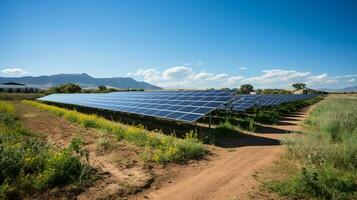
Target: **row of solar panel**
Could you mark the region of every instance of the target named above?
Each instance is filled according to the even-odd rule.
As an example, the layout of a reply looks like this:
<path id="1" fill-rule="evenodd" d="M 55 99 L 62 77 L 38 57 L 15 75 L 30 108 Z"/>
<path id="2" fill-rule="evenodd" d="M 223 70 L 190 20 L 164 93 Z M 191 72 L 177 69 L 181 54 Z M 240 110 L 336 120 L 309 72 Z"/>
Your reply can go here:
<path id="1" fill-rule="evenodd" d="M 212 101 L 225 102 L 232 98 L 228 96 L 217 96 L 213 95 L 207 96 L 191 96 L 169 95 L 158 95 L 156 96 L 152 94 L 150 95 L 117 95 L 95 94 L 71 94 L 70 98 L 72 98 L 75 96 L 79 98 L 101 99 L 110 100 L 130 100 L 130 101 L 134 100 L 138 101 L 151 100 L 155 101 L 160 100 L 174 101 L 172 100 L 180 101 Z M 68 97 L 68 94 L 57 94 L 60 98 L 64 98 Z"/>
<path id="2" fill-rule="evenodd" d="M 184 101 L 174 100 L 157 100 L 143 99 L 135 100 L 137 99 L 132 100 L 128 99 L 109 99 L 101 98 L 103 99 L 91 98 L 82 98 L 84 97 L 76 99 L 87 100 L 98 103 L 107 103 L 124 105 L 129 106 L 144 107 L 165 106 L 170 106 L 174 105 L 181 106 L 194 106 L 214 108 L 218 107 L 218 106 L 227 101 L 194 101 L 188 100 Z M 66 100 L 70 101 L 77 98 L 71 97 L 67 97 L 65 98 L 61 96 L 62 97 L 54 97 L 50 100 L 55 101 L 55 100 L 60 101 L 66 101 Z M 223 98 L 227 100 L 232 99 L 230 98 Z"/>
<path id="3" fill-rule="evenodd" d="M 136 95 L 181 95 L 200 96 L 205 96 L 209 95 L 214 96 L 224 96 L 228 94 L 232 94 L 234 92 L 231 90 L 206 90 L 202 91 L 160 91 L 142 92 L 116 92 L 108 93 L 108 95 L 121 95 L 119 96 L 126 95 L 131 95 L 129 96 Z"/>
<path id="4" fill-rule="evenodd" d="M 40 98 L 39 100 L 90 107 L 143 115 L 170 119 L 179 121 L 192 122 L 197 120 L 233 98 L 232 92 L 212 90 L 214 91 L 180 92 L 120 92 L 104 94 L 55 94 Z M 177 97 L 180 93 L 185 93 L 186 97 Z M 180 98 L 182 100 L 176 100 Z"/>
<path id="5" fill-rule="evenodd" d="M 235 96 L 233 95 L 234 91 L 220 90 L 213 90 L 211 91 L 192 91 L 188 92 L 184 91 L 173 92 L 169 91 L 161 92 L 118 92 L 103 94 L 55 94 L 40 98 L 39 100 L 90 107 L 143 115 L 169 119 L 180 121 L 191 122 L 195 121 L 218 108 L 222 109 L 227 107 L 232 102 L 232 110 L 237 111 L 244 111 L 250 108 L 257 107 L 276 105 L 286 102 L 302 99 L 312 98 L 315 95 L 241 95 Z"/>
<path id="6" fill-rule="evenodd" d="M 299 95 L 238 95 L 235 100 L 233 100 L 232 106 L 232 110 L 237 111 L 244 111 L 251 108 L 258 107 L 271 106 L 278 105 L 283 103 L 301 100 L 305 99 L 309 99 L 314 97 L 318 95 L 312 94 L 301 94 Z"/>
<path id="7" fill-rule="evenodd" d="M 115 111 L 125 112 L 130 113 L 151 116 L 165 118 L 174 120 L 185 121 L 190 122 L 195 121 L 202 117 L 207 113 L 205 112 L 209 112 L 211 109 L 207 108 L 187 107 L 183 107 L 183 109 L 177 110 L 178 108 L 174 106 L 169 107 L 165 109 L 156 108 L 143 108 L 128 106 L 116 106 L 105 104 L 99 104 L 87 102 L 78 102 L 77 105 L 85 106 L 88 107 L 105 109 Z"/>

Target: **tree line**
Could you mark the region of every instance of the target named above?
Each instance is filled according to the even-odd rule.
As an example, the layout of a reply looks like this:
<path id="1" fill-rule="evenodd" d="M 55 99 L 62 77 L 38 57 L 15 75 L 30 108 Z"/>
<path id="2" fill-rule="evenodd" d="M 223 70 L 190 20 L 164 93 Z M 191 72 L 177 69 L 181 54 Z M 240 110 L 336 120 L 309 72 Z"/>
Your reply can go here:
<path id="1" fill-rule="evenodd" d="M 239 94 L 249 94 L 255 91 L 258 94 L 291 94 L 291 91 L 283 89 L 260 89 L 254 90 L 254 87 L 250 84 L 245 84 L 241 85 L 237 92 Z M 304 83 L 295 83 L 291 85 L 295 90 L 299 90 L 305 88 L 306 86 L 306 84 Z"/>
<path id="2" fill-rule="evenodd" d="M 45 92 L 46 94 L 59 93 L 106 93 L 119 91 L 123 91 L 123 90 L 118 89 L 114 88 L 109 88 L 105 86 L 98 86 L 97 88 L 89 89 L 84 89 L 80 86 L 77 84 L 71 83 L 68 83 L 64 84 L 57 86 L 51 88 Z M 143 91 L 143 89 L 125 89 L 124 91 L 139 91 Z"/>
<path id="3" fill-rule="evenodd" d="M 129 89 L 121 90 L 114 88 L 109 88 L 105 86 L 98 86 L 97 88 L 89 89 L 84 89 L 80 86 L 78 84 L 70 83 L 66 83 L 68 84 L 64 84 L 57 86 L 53 87 L 46 91 L 46 94 L 59 93 L 104 93 L 120 91 L 144 91 L 144 89 Z M 257 93 L 258 94 L 291 94 L 291 91 L 283 89 L 260 89 L 254 90 L 254 87 L 250 84 L 243 84 L 239 88 L 235 89 L 237 92 L 237 94 L 249 94 L 253 92 Z M 306 84 L 302 83 L 295 83 L 291 86 L 296 90 L 302 89 L 306 87 Z M 228 88 L 222 88 L 223 90 L 226 89 L 230 89 Z"/>

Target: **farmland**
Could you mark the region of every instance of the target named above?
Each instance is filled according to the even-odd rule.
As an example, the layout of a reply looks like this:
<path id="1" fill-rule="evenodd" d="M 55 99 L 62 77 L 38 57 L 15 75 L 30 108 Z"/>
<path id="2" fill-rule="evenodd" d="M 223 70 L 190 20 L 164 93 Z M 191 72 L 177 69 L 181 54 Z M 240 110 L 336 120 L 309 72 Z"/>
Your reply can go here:
<path id="1" fill-rule="evenodd" d="M 1 102 L 2 153 L 4 157 L 1 166 L 14 166 L 10 169 L 3 168 L 1 191 L 2 198 L 40 198 L 89 199 L 119 199 L 123 198 L 136 199 L 173 199 L 197 198 L 208 199 L 214 198 L 223 199 L 237 198 L 249 199 L 258 196 L 262 197 L 271 196 L 278 198 L 290 197 L 295 198 L 346 199 L 354 197 L 355 174 L 353 151 L 354 137 L 349 137 L 349 133 L 355 130 L 353 110 L 356 96 L 330 96 L 319 102 L 321 98 L 295 102 L 272 107 L 252 109 L 244 113 L 223 118 L 219 114 L 212 119 L 212 130 L 205 134 L 197 133 L 194 129 L 179 137 L 156 130 L 147 130 L 144 126 L 120 123 L 96 114 L 86 114 L 75 110 L 63 108 L 34 101 L 13 101 Z M 301 166 L 279 178 L 272 176 L 267 179 L 261 180 L 269 171 L 262 169 L 279 168 L 273 164 L 283 155 L 280 163 L 286 162 L 285 156 L 295 160 Z M 322 178 L 316 185 L 315 193 L 304 188 L 306 181 L 310 180 L 309 175 L 325 176 L 325 172 L 334 181 L 348 188 L 344 194 L 338 186 L 329 185 Z M 347 113 L 334 113 L 343 109 L 347 105 L 351 105 Z M 280 139 L 288 147 L 287 154 L 280 143 Z M 321 194 L 320 183 L 327 190 Z M 301 134 L 286 137 L 289 132 Z M 335 123 L 338 128 L 328 126 Z M 20 156 L 23 151 L 30 152 Z M 320 146 L 316 141 L 323 142 Z M 317 156 L 312 160 L 311 155 Z M 27 177 L 26 181 L 20 177 Z M 324 166 L 321 169 L 315 166 Z M 335 120 L 338 114 L 339 120 Z"/>

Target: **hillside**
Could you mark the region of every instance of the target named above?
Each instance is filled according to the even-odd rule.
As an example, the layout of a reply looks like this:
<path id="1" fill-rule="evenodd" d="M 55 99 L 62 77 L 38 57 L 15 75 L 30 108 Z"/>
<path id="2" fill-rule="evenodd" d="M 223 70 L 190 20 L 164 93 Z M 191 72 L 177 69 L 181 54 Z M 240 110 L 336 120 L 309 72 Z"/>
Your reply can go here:
<path id="1" fill-rule="evenodd" d="M 353 87 L 348 87 L 340 89 L 321 89 L 322 91 L 333 92 L 357 92 L 357 86 L 351 86 Z"/>
<path id="2" fill-rule="evenodd" d="M 35 77 L 31 76 L 17 77 L 0 77 L 0 83 L 9 82 L 15 82 L 22 83 L 30 85 L 34 85 L 45 88 L 56 86 L 61 84 L 70 83 L 74 83 L 78 84 L 83 87 L 97 87 L 100 85 L 108 86 L 125 89 L 128 88 L 137 88 L 144 89 L 157 90 L 161 89 L 161 88 L 151 84 L 144 82 L 140 82 L 128 77 L 122 78 L 124 77 L 102 78 L 95 78 L 87 74 L 84 73 L 80 74 L 59 74 L 47 76 L 39 76 Z"/>

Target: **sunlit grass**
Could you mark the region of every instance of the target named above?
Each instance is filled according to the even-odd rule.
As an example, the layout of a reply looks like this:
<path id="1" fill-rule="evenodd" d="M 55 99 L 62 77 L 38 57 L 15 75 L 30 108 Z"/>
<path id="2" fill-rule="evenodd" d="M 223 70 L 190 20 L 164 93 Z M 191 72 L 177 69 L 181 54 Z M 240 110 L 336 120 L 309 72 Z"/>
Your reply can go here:
<path id="1" fill-rule="evenodd" d="M 295 199 L 357 199 L 357 99 L 352 95 L 331 95 L 317 105 L 316 106 L 305 121 L 306 127 L 305 134 L 301 137 L 291 138 L 284 141 L 288 146 L 289 156 L 297 160 L 301 163 L 302 167 L 300 171 L 286 180 L 271 184 L 273 190 L 283 195 L 289 196 Z"/>
<path id="2" fill-rule="evenodd" d="M 93 114 L 91 115 L 86 114 L 75 111 L 62 108 L 33 101 L 22 101 L 25 103 L 50 112 L 58 116 L 62 116 L 71 122 L 76 123 L 88 128 L 95 128 L 100 129 L 108 133 L 115 135 L 117 139 L 127 141 L 139 146 L 149 148 L 149 152 L 145 152 L 144 158 L 161 163 L 176 162 L 180 162 L 203 157 L 205 155 L 206 151 L 202 144 L 193 133 L 188 133 L 185 138 L 181 139 L 170 135 L 165 135 L 160 132 L 155 132 L 149 131 L 140 126 L 127 126 L 104 118 Z"/>
<path id="3" fill-rule="evenodd" d="M 13 105 L 8 103 L 0 102 L 0 199 L 19 199 L 23 196 L 32 194 L 36 192 L 46 190 L 51 188 L 85 180 L 90 170 L 86 156 L 78 152 L 85 152 L 80 142 L 72 143 L 70 147 L 59 150 L 55 149 L 51 146 L 46 144 L 35 137 L 18 123 L 15 118 L 15 109 Z"/>

